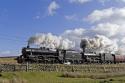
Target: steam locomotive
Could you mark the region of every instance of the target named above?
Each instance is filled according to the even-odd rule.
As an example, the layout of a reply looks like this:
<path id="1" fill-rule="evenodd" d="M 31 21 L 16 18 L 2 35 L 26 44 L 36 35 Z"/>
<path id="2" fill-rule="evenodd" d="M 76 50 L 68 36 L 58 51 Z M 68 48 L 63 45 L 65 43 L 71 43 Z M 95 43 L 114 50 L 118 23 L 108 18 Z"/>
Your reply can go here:
<path id="1" fill-rule="evenodd" d="M 118 63 L 125 62 L 125 56 L 117 55 L 109 53 L 100 53 L 90 52 L 86 52 L 85 46 L 83 44 L 82 47 L 83 48 L 82 51 L 71 50 L 67 50 L 57 49 L 55 50 L 43 47 L 37 48 L 31 48 L 28 46 L 23 48 L 22 51 L 22 55 L 17 58 L 18 63 L 27 63 L 25 62 L 34 63 L 43 63 L 48 64 L 46 63 L 53 64 L 57 63 L 62 64 L 84 64 L 88 63 L 86 64 L 91 63 Z"/>

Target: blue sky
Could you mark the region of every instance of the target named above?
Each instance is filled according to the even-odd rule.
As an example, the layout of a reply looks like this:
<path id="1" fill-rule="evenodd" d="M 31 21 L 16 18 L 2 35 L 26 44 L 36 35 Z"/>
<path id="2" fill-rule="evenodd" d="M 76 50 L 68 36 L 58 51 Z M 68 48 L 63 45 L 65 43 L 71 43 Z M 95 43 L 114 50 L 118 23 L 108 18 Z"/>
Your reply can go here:
<path id="1" fill-rule="evenodd" d="M 108 8 L 113 7 L 118 7 L 116 8 L 124 7 L 124 0 L 119 1 L 115 0 L 102 0 L 103 2 L 100 0 L 84 0 L 87 2 L 82 2 L 82 0 L 0 0 L 0 54 L 6 55 L 10 53 L 15 55 L 19 53 L 20 49 L 25 46 L 26 46 L 28 38 L 33 35 L 37 33 L 48 33 L 50 32 L 54 34 L 58 35 L 62 34 L 65 30 L 70 29 L 79 28 L 80 27 L 88 28 L 92 26 L 93 26 L 93 24 L 85 20 L 89 14 L 90 14 L 95 10 L 99 10 Z M 52 3 L 54 3 L 53 4 L 49 11 L 49 8 Z"/>

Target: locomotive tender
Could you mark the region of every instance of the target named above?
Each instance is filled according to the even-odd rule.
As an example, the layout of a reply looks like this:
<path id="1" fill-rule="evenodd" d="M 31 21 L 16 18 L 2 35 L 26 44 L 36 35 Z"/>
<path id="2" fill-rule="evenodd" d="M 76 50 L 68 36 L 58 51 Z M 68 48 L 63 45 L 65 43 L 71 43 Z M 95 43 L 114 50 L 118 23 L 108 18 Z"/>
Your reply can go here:
<path id="1" fill-rule="evenodd" d="M 63 64 L 67 63 L 67 62 L 71 64 L 77 64 L 92 63 L 116 63 L 125 62 L 125 56 L 117 55 L 109 53 L 102 53 L 86 52 L 84 47 L 83 49 L 84 50 L 80 52 L 75 50 L 66 50 L 58 49 L 54 50 L 47 48 L 43 47 L 39 48 L 30 48 L 28 45 L 26 48 L 25 46 L 22 50 L 22 55 L 17 58 L 18 63 L 23 63 L 27 62 L 32 63 L 47 63 L 52 64 L 56 63 Z"/>

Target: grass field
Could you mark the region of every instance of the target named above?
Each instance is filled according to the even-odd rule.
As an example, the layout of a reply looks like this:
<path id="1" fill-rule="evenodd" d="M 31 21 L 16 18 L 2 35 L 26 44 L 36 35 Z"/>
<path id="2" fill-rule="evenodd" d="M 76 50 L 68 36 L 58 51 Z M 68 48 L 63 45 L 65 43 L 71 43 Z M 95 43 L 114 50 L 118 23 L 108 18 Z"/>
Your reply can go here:
<path id="1" fill-rule="evenodd" d="M 9 73 L 4 72 L 6 73 L 1 73 L 0 79 L 0 83 L 125 83 L 125 76 L 123 76 L 117 77 L 117 76 L 104 79 L 96 79 L 94 78 L 95 79 L 89 78 L 84 77 L 82 78 L 75 78 L 67 77 L 69 78 L 65 77 L 60 77 L 64 74 L 63 73 L 55 72 L 7 72 Z M 96 73 L 95 74 L 96 76 Z"/>
<path id="2" fill-rule="evenodd" d="M 0 58 L 0 64 L 17 64 L 17 60 L 16 62 L 15 58 Z"/>
<path id="3" fill-rule="evenodd" d="M 80 72 L 82 73 L 78 72 L 46 72 L 48 71 L 40 72 L 35 72 L 37 71 L 31 72 L 1 72 L 0 75 L 0 83 L 125 83 L 125 72 L 123 71 L 124 69 L 125 64 L 104 64 L 102 65 L 93 64 L 89 65 L 84 65 L 84 66 L 89 69 L 85 71 L 89 71 L 87 72 Z M 16 60 L 13 59 L 15 58 L 0 58 L 0 64 L 17 64 Z M 108 71 L 106 70 L 114 71 L 114 72 L 105 72 L 103 71 Z M 122 68 L 123 66 L 123 70 L 122 71 L 118 71 Z M 95 71 L 88 72 L 90 71 L 90 69 Z M 117 69 L 117 72 L 115 72 L 116 71 Z M 94 73 L 95 72 L 97 73 Z"/>

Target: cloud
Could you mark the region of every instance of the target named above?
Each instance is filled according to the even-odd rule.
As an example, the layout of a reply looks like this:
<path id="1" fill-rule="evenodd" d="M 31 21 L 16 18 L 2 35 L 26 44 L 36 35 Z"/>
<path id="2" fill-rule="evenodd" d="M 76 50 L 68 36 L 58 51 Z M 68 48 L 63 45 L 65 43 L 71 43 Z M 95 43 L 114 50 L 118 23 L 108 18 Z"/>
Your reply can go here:
<path id="1" fill-rule="evenodd" d="M 0 57 L 3 56 L 1 57 L 8 56 L 14 56 L 14 55 L 11 51 L 7 50 L 3 51 L 0 51 Z"/>
<path id="2" fill-rule="evenodd" d="M 74 15 L 65 15 L 65 17 L 64 15 L 65 19 L 73 21 L 74 20 L 78 20 L 78 18 L 76 14 L 72 14 Z"/>
<path id="3" fill-rule="evenodd" d="M 107 2 L 112 2 L 110 1 L 114 2 L 117 2 L 122 3 L 120 2 L 125 2 L 125 0 L 96 0 L 103 4 L 105 4 Z"/>
<path id="4" fill-rule="evenodd" d="M 93 29 L 96 33 L 104 35 L 108 37 L 111 37 L 117 35 L 117 34 L 119 30 L 120 26 L 116 24 L 106 23 L 99 23 L 101 24 L 97 24 Z"/>
<path id="5" fill-rule="evenodd" d="M 125 36 L 121 41 L 124 45 L 125 43 Z"/>
<path id="6" fill-rule="evenodd" d="M 13 56 L 17 56 L 21 55 L 21 52 L 19 51 L 5 50 L 1 50 L 0 53 L 0 57 L 4 57 Z"/>
<path id="7" fill-rule="evenodd" d="M 33 17 L 33 19 L 38 20 L 41 18 L 40 15 L 37 15 Z"/>
<path id="8" fill-rule="evenodd" d="M 88 21 L 92 23 L 93 24 L 92 31 L 94 31 L 94 33 L 98 34 L 103 35 L 114 41 L 116 41 L 118 47 L 118 51 L 119 51 L 123 54 L 123 50 L 125 51 L 124 49 L 125 49 L 125 45 L 124 40 L 125 42 L 124 38 L 125 34 L 125 23 L 124 25 L 125 19 L 125 7 L 120 8 L 112 7 L 110 8 L 98 10 L 94 10 L 89 16 L 88 14 Z M 125 53 L 124 51 L 124 55 Z"/>
<path id="9" fill-rule="evenodd" d="M 120 3 L 124 3 L 125 1 L 125 0 L 69 0 L 70 3 L 73 3 L 84 4 L 88 2 L 96 1 L 102 3 L 104 5 L 106 3 L 113 2 Z"/>
<path id="10" fill-rule="evenodd" d="M 114 0 L 117 2 L 125 2 L 125 0 Z M 113 0 L 109 0 L 111 1 Z"/>
<path id="11" fill-rule="evenodd" d="M 125 0 L 121 0 L 123 2 L 125 2 Z M 119 1 L 120 1 L 120 0 L 116 0 Z"/>
<path id="12" fill-rule="evenodd" d="M 56 1 L 53 1 L 49 4 L 48 9 L 48 15 L 49 15 L 53 16 L 56 12 L 56 10 L 60 8 L 59 3 L 58 5 Z"/>
<path id="13" fill-rule="evenodd" d="M 11 54 L 11 51 L 2 51 L 1 53 L 2 55 Z"/>
<path id="14" fill-rule="evenodd" d="M 88 28 L 83 27 L 81 28 L 77 28 L 76 26 L 76 29 L 68 30 L 65 31 L 61 34 L 58 36 L 50 34 L 52 33 L 45 34 L 41 33 L 43 34 L 33 36 L 29 39 L 30 43 L 41 44 L 48 47 L 55 48 L 60 48 L 60 47 L 64 49 L 69 49 L 67 48 L 74 47 L 76 49 L 80 49 L 80 43 L 81 39 L 85 39 L 88 43 L 88 47 L 93 48 L 99 51 L 108 52 L 114 52 L 114 50 L 117 54 L 117 50 L 118 51 L 125 54 L 125 20 L 125 7 L 121 8 L 118 8 L 112 7 L 110 8 L 98 10 L 95 10 L 89 14 L 87 19 L 88 21 L 88 22 L 92 23 L 93 26 L 88 29 Z M 65 16 L 65 18 L 69 20 L 72 20 L 77 17 L 74 15 Z"/>
<path id="15" fill-rule="evenodd" d="M 92 1 L 90 0 L 69 0 L 70 3 L 77 3 L 82 4 Z"/>
<path id="16" fill-rule="evenodd" d="M 89 21 L 94 23 L 95 22 L 106 21 L 111 22 L 120 23 L 124 21 L 125 21 L 125 7 L 121 8 L 111 8 L 100 10 L 94 10 L 88 17 L 88 19 Z M 117 20 L 116 21 L 116 19 L 117 19 Z"/>
<path id="17" fill-rule="evenodd" d="M 95 10 L 89 15 L 88 16 L 88 20 L 93 23 L 94 23 L 95 27 L 96 27 L 95 30 L 95 31 L 99 32 L 97 31 L 100 31 L 100 33 L 107 33 L 106 35 L 110 37 L 111 36 L 117 36 L 121 37 L 125 35 L 125 31 L 124 27 L 125 29 L 125 23 L 124 25 L 125 19 L 125 7 L 121 8 L 111 8 L 100 10 Z"/>
<path id="18" fill-rule="evenodd" d="M 89 21 L 94 23 L 95 22 L 101 21 L 103 19 L 109 18 L 110 17 L 114 14 L 113 9 L 114 8 L 110 8 L 108 9 L 98 10 L 94 10 L 88 17 L 88 19 Z"/>
<path id="19" fill-rule="evenodd" d="M 99 2 L 103 4 L 105 4 L 107 2 L 112 1 L 110 0 L 96 0 Z M 114 1 L 116 0 L 112 0 Z"/>

